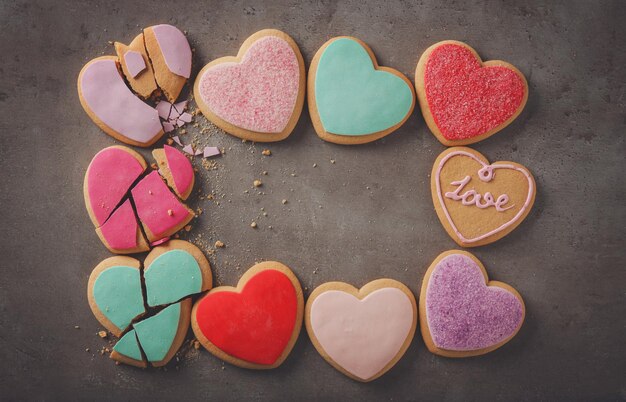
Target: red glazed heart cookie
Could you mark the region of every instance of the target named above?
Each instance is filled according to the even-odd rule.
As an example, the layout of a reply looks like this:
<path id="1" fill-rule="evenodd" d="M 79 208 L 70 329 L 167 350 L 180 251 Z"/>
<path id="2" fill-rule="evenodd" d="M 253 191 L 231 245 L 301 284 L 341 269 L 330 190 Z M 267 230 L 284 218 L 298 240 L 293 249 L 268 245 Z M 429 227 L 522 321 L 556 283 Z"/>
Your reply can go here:
<path id="1" fill-rule="evenodd" d="M 501 282 L 489 281 L 487 273 L 482 263 L 471 254 L 463 251 L 452 250 L 443 253 L 437 257 L 425 274 L 420 295 L 420 327 L 426 345 L 431 352 L 445 357 L 465 357 L 485 354 L 502 346 L 514 337 L 522 326 L 525 315 L 525 306 L 520 294 L 510 286 Z"/>
<path id="2" fill-rule="evenodd" d="M 303 298 L 301 286 L 293 273 L 284 265 L 277 262 L 264 262 L 254 266 L 243 275 L 236 288 L 225 286 L 214 288 L 194 305 L 192 312 L 192 328 L 198 340 L 210 352 L 223 360 L 240 367 L 256 369 L 266 369 L 278 367 L 286 359 L 294 345 L 301 328 L 303 313 Z"/>
<path id="3" fill-rule="evenodd" d="M 471 144 L 487 138 L 507 126 L 520 114 L 526 103 L 528 96 L 528 86 L 525 78 L 519 70 L 510 64 L 499 60 L 482 62 L 476 51 L 466 44 L 456 41 L 443 41 L 433 45 L 424 52 L 417 65 L 415 80 L 418 99 L 427 125 L 441 143 L 448 146 Z"/>
<path id="4" fill-rule="evenodd" d="M 485 157 L 478 152 L 466 147 L 452 147 L 440 154 L 434 164 L 431 176 L 431 191 L 436 212 L 448 234 L 462 247 L 474 247 L 491 243 L 505 236 L 518 226 L 529 213 L 535 199 L 535 183 L 532 175 L 525 167 L 513 162 L 498 162 L 490 164 Z"/>
<path id="5" fill-rule="evenodd" d="M 290 135 L 296 124 L 303 108 L 306 84 L 304 61 L 297 45 L 291 37 L 283 32 L 273 29 L 266 29 L 251 35 L 242 45 L 236 57 L 229 56 L 220 58 L 206 65 L 199 73 L 194 85 L 194 97 L 203 114 L 215 124 L 227 132 L 240 138 L 260 142 L 280 141 Z"/>

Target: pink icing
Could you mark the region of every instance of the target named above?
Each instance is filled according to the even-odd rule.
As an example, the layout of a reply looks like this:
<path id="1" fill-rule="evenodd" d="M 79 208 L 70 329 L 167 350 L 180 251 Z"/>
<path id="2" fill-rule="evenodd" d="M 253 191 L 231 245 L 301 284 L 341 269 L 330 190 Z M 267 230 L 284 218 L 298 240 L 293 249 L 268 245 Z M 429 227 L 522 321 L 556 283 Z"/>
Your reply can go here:
<path id="1" fill-rule="evenodd" d="M 136 51 L 129 51 L 124 54 L 124 60 L 127 68 L 130 74 L 133 79 L 135 77 L 147 67 L 144 60 L 142 54 Z"/>
<path id="2" fill-rule="evenodd" d="M 137 247 L 137 231 L 138 225 L 129 199 L 127 199 L 109 218 L 100 228 L 102 234 L 110 248 L 118 250 L 128 250 Z"/>
<path id="3" fill-rule="evenodd" d="M 168 68 L 171 72 L 185 78 L 190 78 L 191 66 L 192 52 L 186 37 L 177 27 L 165 24 L 152 27 L 155 37 Z"/>
<path id="4" fill-rule="evenodd" d="M 166 237 L 159 240 L 155 241 L 151 243 L 150 244 L 151 247 L 155 247 L 159 245 L 163 244 L 169 241 L 170 239 L 170 237 Z"/>
<path id="5" fill-rule="evenodd" d="M 139 218 L 144 225 L 149 229 L 153 236 L 151 240 L 160 238 L 167 232 L 181 224 L 188 217 L 189 212 L 181 202 L 170 191 L 165 183 L 161 178 L 157 171 L 153 171 L 141 180 L 131 191 Z M 167 212 L 171 210 L 171 214 Z"/>
<path id="6" fill-rule="evenodd" d="M 203 153 L 203 157 L 206 158 L 213 156 L 220 155 L 221 155 L 221 153 L 218 147 L 208 147 L 208 146 L 204 148 Z"/>
<path id="7" fill-rule="evenodd" d="M 157 103 L 156 108 L 159 115 L 163 120 L 168 120 L 170 116 L 172 108 L 172 104 L 166 101 L 161 100 Z"/>
<path id="8" fill-rule="evenodd" d="M 191 145 L 189 144 L 183 147 L 183 151 L 193 156 L 195 153 Z"/>
<path id="9" fill-rule="evenodd" d="M 322 293 L 313 302 L 310 312 L 310 324 L 316 338 L 328 356 L 348 372 L 365 381 L 380 372 L 399 353 L 411 330 L 415 317 L 411 301 L 402 291 L 396 288 L 382 288 L 371 293 L 361 300 L 346 292 L 333 290 Z"/>
<path id="10" fill-rule="evenodd" d="M 429 329 L 434 343 L 438 348 L 453 351 L 467 351 L 483 349 L 497 344 L 514 335 L 523 322 L 523 305 L 517 297 L 503 288 L 492 286 L 486 286 L 485 279 L 479 266 L 470 257 L 460 254 L 452 254 L 442 259 L 432 271 L 426 292 L 426 315 Z"/>
<path id="11" fill-rule="evenodd" d="M 474 155 L 465 151 L 455 151 L 446 155 L 440 162 L 435 176 L 437 195 L 443 212 L 452 228 L 459 239 L 465 243 L 473 243 L 488 237 L 501 231 L 507 228 L 521 218 L 529 206 L 532 200 L 534 192 L 534 184 L 532 178 L 526 170 L 514 165 L 495 163 L 490 165 L 485 163 Z M 514 217 L 497 228 L 477 237 L 471 238 L 467 238 L 462 235 L 454 223 L 444 202 L 441 192 L 441 186 L 440 179 L 441 171 L 446 162 L 454 156 L 464 156 L 472 158 L 483 166 L 478 172 L 479 178 L 483 181 L 490 181 L 495 175 L 495 169 L 512 169 L 520 172 L 528 179 L 528 195 L 522 207 Z"/>
<path id="12" fill-rule="evenodd" d="M 106 125 L 116 132 L 132 140 L 142 143 L 147 143 L 162 133 L 162 128 L 157 111 L 142 101 L 132 93 L 125 83 L 117 68 L 116 62 L 111 59 L 100 59 L 91 62 L 82 72 L 80 87 L 83 98 L 92 113 Z"/>
<path id="13" fill-rule="evenodd" d="M 165 145 L 164 148 L 167 163 L 173 177 L 176 190 L 179 194 L 185 194 L 189 189 L 193 182 L 194 174 L 193 168 L 189 160 L 179 151 L 171 146 Z"/>
<path id="14" fill-rule="evenodd" d="M 230 62 L 219 64 L 209 69 L 200 77 L 199 90 L 202 99 L 214 113 L 222 119 L 240 128 L 263 133 L 278 133 L 284 130 L 290 119 L 294 109 L 299 91 L 300 70 L 296 54 L 286 41 L 277 37 L 268 36 L 258 40 L 247 50 L 240 63 Z"/>
<path id="15" fill-rule="evenodd" d="M 102 150 L 95 155 L 88 168 L 87 187 L 88 194 L 90 201 L 90 206 L 98 225 L 102 225 L 107 219 L 113 210 L 119 203 L 126 194 L 131 186 L 139 176 L 143 173 L 144 169 L 137 159 L 127 152 L 121 149 L 113 147 L 109 147 Z"/>

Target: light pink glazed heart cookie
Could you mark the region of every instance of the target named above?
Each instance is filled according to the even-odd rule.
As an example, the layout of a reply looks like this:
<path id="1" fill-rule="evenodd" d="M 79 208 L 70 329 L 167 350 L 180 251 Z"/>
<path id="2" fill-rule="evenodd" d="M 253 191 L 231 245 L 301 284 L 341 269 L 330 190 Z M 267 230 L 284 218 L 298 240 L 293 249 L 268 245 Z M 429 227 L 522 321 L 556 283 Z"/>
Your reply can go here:
<path id="1" fill-rule="evenodd" d="M 258 32 L 248 38 L 241 47 L 237 57 L 224 57 L 207 64 L 199 73 L 194 86 L 194 96 L 203 114 L 219 127 L 240 138 L 261 142 L 269 142 L 282 140 L 290 134 L 298 120 L 304 103 L 305 85 L 304 61 L 297 45 L 287 34 L 277 30 L 267 29 Z"/>
<path id="2" fill-rule="evenodd" d="M 521 327 L 525 316 L 525 307 L 522 299 L 518 292 L 510 286 L 501 282 L 489 281 L 485 268 L 472 254 L 463 251 L 451 250 L 443 253 L 437 257 L 427 271 L 423 281 L 420 297 L 420 325 L 423 338 L 429 350 L 433 353 L 448 357 L 464 357 L 485 354 L 502 346 L 514 337 Z"/>
<path id="3" fill-rule="evenodd" d="M 434 206 L 438 216 L 447 232 L 462 247 L 475 247 L 491 243 L 505 236 L 517 227 L 529 213 L 535 200 L 536 187 L 532 174 L 523 166 L 513 162 L 501 162 L 489 163 L 483 155 L 472 149 L 464 147 L 452 147 L 441 153 L 434 163 L 431 178 L 431 189 Z"/>
<path id="4" fill-rule="evenodd" d="M 305 312 L 305 321 L 308 334 L 319 353 L 334 367 L 346 375 L 358 381 L 367 382 L 376 379 L 392 368 L 405 352 L 413 337 L 417 322 L 417 305 L 413 296 L 409 289 L 399 282 L 389 279 L 380 279 L 369 283 L 359 290 L 346 283 L 338 282 L 325 283 L 314 290 L 308 300 Z"/>

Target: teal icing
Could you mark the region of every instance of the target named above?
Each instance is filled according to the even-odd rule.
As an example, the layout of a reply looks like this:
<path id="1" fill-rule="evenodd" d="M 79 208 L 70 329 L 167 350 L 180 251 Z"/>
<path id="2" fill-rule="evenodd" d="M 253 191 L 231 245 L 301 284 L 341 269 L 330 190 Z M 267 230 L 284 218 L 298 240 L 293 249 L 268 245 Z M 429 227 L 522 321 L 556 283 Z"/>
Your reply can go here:
<path id="1" fill-rule="evenodd" d="M 112 349 L 121 355 L 128 357 L 132 359 L 141 361 L 143 360 L 140 349 L 138 341 L 136 335 L 135 330 L 132 330 L 127 333 L 117 342 Z"/>
<path id="2" fill-rule="evenodd" d="M 315 77 L 315 96 L 319 117 L 325 130 L 333 134 L 351 136 L 368 135 L 389 129 L 402 121 L 411 109 L 414 100 L 412 91 L 405 81 L 392 73 L 376 70 L 368 53 L 359 43 L 352 39 L 340 38 L 329 44 L 320 57 Z"/>
<path id="3" fill-rule="evenodd" d="M 139 322 L 134 325 L 139 342 L 147 358 L 151 362 L 157 362 L 164 359 L 171 347 L 177 332 L 181 313 L 181 302 L 168 306 L 157 314 L 151 317 Z"/>
<path id="4" fill-rule="evenodd" d="M 173 303 L 195 293 L 200 293 L 202 286 L 202 272 L 195 258 L 189 253 L 183 250 L 178 249 L 169 251 L 157 257 L 144 272 L 144 277 L 147 295 L 147 301 L 149 306 L 155 306 Z"/>
<path id="5" fill-rule="evenodd" d="M 141 286 L 140 273 L 138 269 L 126 266 L 114 266 L 108 268 L 102 272 L 96 279 L 93 286 L 93 296 L 96 304 L 103 315 L 108 319 L 117 327 L 123 331 L 130 325 L 132 320 L 145 312 Z"/>

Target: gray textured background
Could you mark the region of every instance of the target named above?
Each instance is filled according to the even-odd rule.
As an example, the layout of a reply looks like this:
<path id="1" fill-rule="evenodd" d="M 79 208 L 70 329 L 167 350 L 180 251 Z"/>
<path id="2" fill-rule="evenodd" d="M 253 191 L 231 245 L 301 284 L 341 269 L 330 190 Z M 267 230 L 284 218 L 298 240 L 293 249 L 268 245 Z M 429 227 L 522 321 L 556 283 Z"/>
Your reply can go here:
<path id="1" fill-rule="evenodd" d="M 349 1 L 344 3 L 318 2 L 314 4 L 193 1 L 184 6 L 178 2 L 60 1 L 4 1 L 0 6 L 0 111 L 1 221 L 0 350 L 0 400 L 16 397 L 40 399 L 281 399 L 364 399 L 369 400 L 626 399 L 625 296 L 625 128 L 626 2 L 553 2 L 549 5 L 522 1 L 464 3 L 431 1 Z M 492 278 L 510 283 L 526 298 L 527 319 L 518 336 L 500 350 L 483 357 L 457 361 L 429 354 L 418 334 L 400 364 L 371 385 L 353 382 L 322 361 L 304 332 L 283 367 L 259 373 L 223 364 L 207 352 L 188 351 L 164 370 L 143 370 L 117 365 L 97 351 L 109 344 L 95 335 L 100 328 L 87 305 L 86 284 L 91 268 L 110 255 L 96 236 L 83 204 L 82 177 L 95 152 L 116 142 L 93 124 L 79 105 L 75 81 L 81 66 L 93 57 L 114 52 L 107 40 L 129 42 L 144 26 L 169 22 L 186 31 L 195 51 L 194 72 L 215 57 L 235 54 L 245 37 L 263 28 L 276 27 L 294 36 L 308 62 L 321 44 L 334 35 L 355 35 L 371 46 L 381 64 L 395 67 L 411 78 L 420 53 L 433 42 L 446 39 L 465 40 L 486 59 L 499 58 L 515 64 L 529 79 L 529 103 L 520 117 L 503 132 L 474 146 L 492 160 L 511 160 L 524 164 L 534 173 L 538 186 L 537 204 L 524 223 L 507 238 L 473 251 L 484 262 Z M 208 252 L 217 238 L 228 245 L 210 257 L 217 283 L 232 284 L 255 260 L 274 259 L 290 265 L 308 290 L 328 280 L 343 280 L 359 286 L 378 277 L 390 277 L 404 282 L 417 294 L 425 269 L 440 252 L 456 247 L 438 221 L 430 200 L 429 175 L 434 158 L 444 149 L 429 132 L 417 110 L 399 131 L 370 145 L 348 147 L 322 142 L 314 133 L 306 108 L 295 131 L 286 141 L 268 146 L 273 156 L 261 157 L 262 144 L 245 143 L 215 130 L 197 138 L 198 143 L 227 148 L 214 171 L 200 167 L 196 182 L 203 195 L 214 193 L 219 203 L 194 196 L 190 204 L 205 211 L 187 236 Z M 262 194 L 252 188 L 252 180 L 263 178 Z M 189 127 L 186 142 L 198 129 Z"/>

